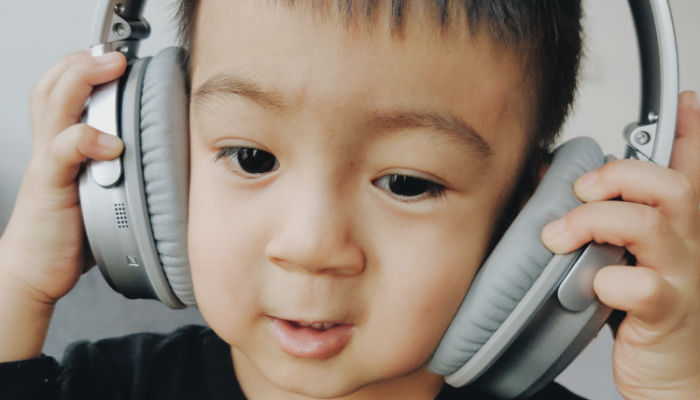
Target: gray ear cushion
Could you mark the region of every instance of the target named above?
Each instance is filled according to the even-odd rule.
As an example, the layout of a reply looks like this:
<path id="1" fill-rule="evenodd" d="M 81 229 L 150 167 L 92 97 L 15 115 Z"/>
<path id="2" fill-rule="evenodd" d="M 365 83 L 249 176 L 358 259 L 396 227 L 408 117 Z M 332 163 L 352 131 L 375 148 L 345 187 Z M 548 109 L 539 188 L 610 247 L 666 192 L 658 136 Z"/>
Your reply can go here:
<path id="1" fill-rule="evenodd" d="M 162 266 L 171 287 L 178 298 L 186 305 L 194 305 L 195 301 L 190 272 L 186 238 L 187 228 L 189 173 L 188 105 L 184 74 L 177 61 L 177 48 L 167 48 L 158 53 L 148 64 L 143 83 L 141 102 L 141 143 L 144 185 L 152 230 Z"/>
<path id="2" fill-rule="evenodd" d="M 533 195 L 517 216 L 481 267 L 446 333 L 429 363 L 429 369 L 436 374 L 449 375 L 456 371 L 471 359 L 502 324 L 531 287 L 553 255 L 541 242 L 540 235 L 541 229 L 547 223 L 563 216 L 581 203 L 574 194 L 572 188 L 573 182 L 585 172 L 602 166 L 605 160 L 600 147 L 590 138 L 580 137 L 567 142 L 555 151 L 552 163 Z"/>

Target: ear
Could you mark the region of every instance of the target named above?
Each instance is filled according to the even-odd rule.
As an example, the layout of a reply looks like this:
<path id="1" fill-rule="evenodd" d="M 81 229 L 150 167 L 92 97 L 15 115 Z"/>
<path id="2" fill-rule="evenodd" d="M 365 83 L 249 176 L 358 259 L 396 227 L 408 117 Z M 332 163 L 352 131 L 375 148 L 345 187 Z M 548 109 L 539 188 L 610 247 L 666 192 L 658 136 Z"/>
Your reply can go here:
<path id="1" fill-rule="evenodd" d="M 526 198 L 522 199 L 522 201 L 519 205 L 519 209 L 521 209 L 533 194 L 535 189 L 539 185 L 551 164 L 552 153 L 548 152 L 546 155 L 546 159 L 542 161 L 538 167 L 534 168 L 534 172 L 533 185 Z"/>
<path id="2" fill-rule="evenodd" d="M 512 196 L 511 205 L 514 209 L 516 215 L 531 197 L 535 190 L 539 185 L 551 164 L 553 152 L 547 150 L 542 148 L 534 149 L 532 154 L 528 159 L 523 167 L 523 171 L 521 172 L 520 181 L 517 183 Z"/>
<path id="3" fill-rule="evenodd" d="M 488 252 L 490 252 L 513 220 L 531 197 L 547 171 L 551 163 L 553 153 L 543 148 L 535 148 L 527 158 L 521 169 L 518 179 L 511 192 L 510 198 L 502 207 L 498 221 L 492 233 Z"/>

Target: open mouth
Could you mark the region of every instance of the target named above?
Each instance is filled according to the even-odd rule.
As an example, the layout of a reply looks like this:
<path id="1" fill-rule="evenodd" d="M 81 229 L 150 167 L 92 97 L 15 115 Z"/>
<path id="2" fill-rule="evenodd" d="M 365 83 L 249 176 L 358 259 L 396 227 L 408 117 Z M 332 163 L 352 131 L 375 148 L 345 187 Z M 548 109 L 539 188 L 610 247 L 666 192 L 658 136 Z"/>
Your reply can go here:
<path id="1" fill-rule="evenodd" d="M 341 352 L 351 338 L 355 325 L 351 324 L 326 321 L 309 322 L 301 321 L 296 321 L 270 317 L 270 332 L 277 342 L 281 350 L 290 355 L 295 357 L 320 360 L 326 359 L 334 356 Z"/>
<path id="2" fill-rule="evenodd" d="M 288 321 L 293 325 L 299 328 L 310 328 L 321 331 L 324 331 L 340 324 L 332 322 L 320 322 L 308 323 L 300 321 Z"/>

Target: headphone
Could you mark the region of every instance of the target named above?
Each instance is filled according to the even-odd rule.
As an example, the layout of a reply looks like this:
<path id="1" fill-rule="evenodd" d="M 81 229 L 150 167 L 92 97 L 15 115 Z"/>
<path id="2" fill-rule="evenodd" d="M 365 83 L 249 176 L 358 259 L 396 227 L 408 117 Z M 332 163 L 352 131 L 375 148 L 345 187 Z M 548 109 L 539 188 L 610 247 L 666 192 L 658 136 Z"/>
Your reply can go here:
<path id="1" fill-rule="evenodd" d="M 100 269 L 110 286 L 127 297 L 157 299 L 174 309 L 196 305 L 189 269 L 186 235 L 189 176 L 188 99 L 184 73 L 178 64 L 178 48 L 167 48 L 151 58 L 136 58 L 140 41 L 148 36 L 151 28 L 142 17 L 145 0 L 100 0 L 93 24 L 91 51 L 96 55 L 115 50 L 124 53 L 129 61 L 126 73 L 118 80 L 96 88 L 87 104 L 84 122 L 102 131 L 119 136 L 125 144 L 122 157 L 109 161 L 88 161 L 79 178 L 80 201 L 89 245 Z M 443 375 L 452 387 L 472 384 L 500 398 L 528 397 L 557 376 L 599 332 L 612 310 L 600 303 L 593 292 L 593 275 L 605 265 L 630 264 L 632 257 L 623 248 L 593 243 L 567 255 L 553 255 L 540 241 L 540 231 L 546 223 L 562 217 L 581 203 L 572 192 L 573 181 L 586 172 L 601 167 L 608 159 L 592 139 L 580 137 L 566 142 L 555 150 L 551 164 L 531 198 L 513 221 L 477 273 L 461 305 L 427 366 L 432 372 Z M 629 0 L 639 42 L 642 82 L 640 119 L 625 127 L 626 157 L 668 166 L 674 141 L 678 88 L 677 52 L 672 18 L 667 0 Z"/>

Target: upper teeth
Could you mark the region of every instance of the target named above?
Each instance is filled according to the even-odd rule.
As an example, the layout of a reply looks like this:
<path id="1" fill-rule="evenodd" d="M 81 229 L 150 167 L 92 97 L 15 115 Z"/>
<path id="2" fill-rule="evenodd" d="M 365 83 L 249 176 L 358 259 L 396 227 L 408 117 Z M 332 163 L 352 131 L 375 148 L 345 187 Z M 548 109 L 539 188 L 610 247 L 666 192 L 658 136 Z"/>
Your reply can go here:
<path id="1" fill-rule="evenodd" d="M 317 330 L 324 330 L 329 329 L 337 325 L 336 323 L 330 322 L 317 322 L 309 324 L 310 323 L 300 322 L 296 322 L 297 325 L 301 327 L 310 327 Z"/>

